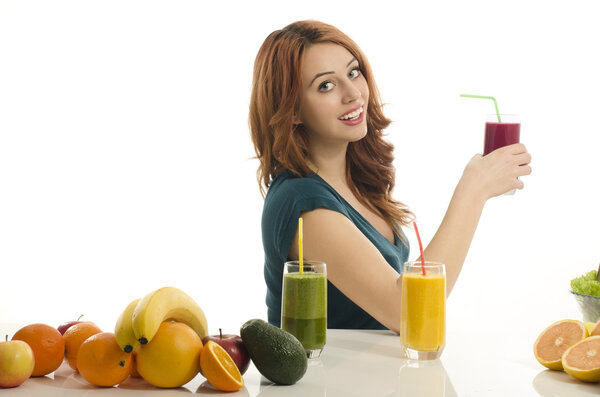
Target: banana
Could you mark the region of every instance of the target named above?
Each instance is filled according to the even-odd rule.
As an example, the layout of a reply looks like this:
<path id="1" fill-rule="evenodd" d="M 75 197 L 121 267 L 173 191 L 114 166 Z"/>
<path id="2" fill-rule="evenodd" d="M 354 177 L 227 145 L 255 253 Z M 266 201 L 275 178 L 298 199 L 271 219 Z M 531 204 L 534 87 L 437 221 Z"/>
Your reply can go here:
<path id="1" fill-rule="evenodd" d="M 133 312 L 132 323 L 133 331 L 137 340 L 143 345 L 150 342 L 156 333 L 160 325 L 163 321 L 172 320 L 184 323 L 191 327 L 199 336 L 202 339 L 208 336 L 207 320 L 200 306 L 188 295 L 184 292 L 174 287 L 164 287 L 150 293 L 140 300 Z"/>
<path id="2" fill-rule="evenodd" d="M 119 347 L 127 353 L 131 353 L 139 344 L 133 331 L 132 320 L 134 310 L 141 299 L 137 298 L 130 303 L 128 305 L 118 318 L 115 327 L 115 336 Z"/>

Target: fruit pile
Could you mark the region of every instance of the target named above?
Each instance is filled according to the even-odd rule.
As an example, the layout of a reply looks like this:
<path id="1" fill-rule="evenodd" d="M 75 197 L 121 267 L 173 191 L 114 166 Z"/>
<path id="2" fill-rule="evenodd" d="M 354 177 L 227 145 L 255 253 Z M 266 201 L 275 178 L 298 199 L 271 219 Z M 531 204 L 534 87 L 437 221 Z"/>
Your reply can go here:
<path id="1" fill-rule="evenodd" d="M 71 321 L 56 328 L 43 324 L 33 324 L 23 327 L 13 336 L 11 341 L 0 342 L 0 387 L 13 387 L 21 384 L 30 377 L 42 376 L 52 373 L 65 361 L 86 380 L 93 385 L 106 387 L 120 384 L 130 376 L 142 378 L 149 383 L 160 388 L 175 388 L 186 384 L 200 373 L 216 388 L 223 391 L 236 391 L 244 387 L 243 375 L 248 368 L 251 360 L 262 375 L 277 384 L 293 384 L 300 380 L 307 370 L 307 359 L 301 343 L 289 333 L 258 319 L 250 320 L 240 327 L 241 336 L 221 334 L 209 336 L 206 317 L 198 304 L 186 293 L 174 287 L 163 287 L 129 303 L 117 319 L 114 333 L 104 332 L 91 321 Z"/>
<path id="2" fill-rule="evenodd" d="M 600 382 L 600 320 L 596 323 L 583 322 L 576 320 L 561 320 L 550 325 L 538 336 L 533 347 L 535 358 L 544 366 L 552 370 L 562 370 L 577 379 L 588 382 Z"/>

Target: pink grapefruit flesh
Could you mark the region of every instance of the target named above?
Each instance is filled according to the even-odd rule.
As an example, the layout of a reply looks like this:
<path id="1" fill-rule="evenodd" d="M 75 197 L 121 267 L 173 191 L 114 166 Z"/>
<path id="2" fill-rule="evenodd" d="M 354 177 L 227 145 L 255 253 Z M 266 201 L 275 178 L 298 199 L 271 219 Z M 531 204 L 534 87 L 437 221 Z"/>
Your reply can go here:
<path id="1" fill-rule="evenodd" d="M 588 333 L 583 323 L 577 320 L 562 320 L 548 326 L 538 337 L 534 344 L 534 354 L 539 363 L 550 369 L 555 370 L 563 370 L 562 357 L 566 350 L 574 344 L 587 337 Z"/>
<path id="2" fill-rule="evenodd" d="M 600 336 L 593 336 L 578 342 L 569 348 L 564 354 L 562 358 L 562 364 L 566 372 L 577 379 L 588 382 L 600 382 Z"/>

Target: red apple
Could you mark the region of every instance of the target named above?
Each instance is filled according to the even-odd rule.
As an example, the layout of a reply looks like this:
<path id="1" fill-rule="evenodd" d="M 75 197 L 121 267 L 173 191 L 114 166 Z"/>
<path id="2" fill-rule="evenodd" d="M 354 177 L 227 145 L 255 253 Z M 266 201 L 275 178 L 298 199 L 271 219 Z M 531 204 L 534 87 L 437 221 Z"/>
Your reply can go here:
<path id="1" fill-rule="evenodd" d="M 231 334 L 227 334 L 223 335 L 221 329 L 219 329 L 219 335 L 212 335 L 205 337 L 202 341 L 204 345 L 210 340 L 211 340 L 220 345 L 233 359 L 241 374 L 245 373 L 249 366 L 250 358 L 246 348 L 240 336 Z"/>
<path id="2" fill-rule="evenodd" d="M 8 336 L 6 336 L 6 342 L 0 342 L 0 388 L 6 388 L 18 386 L 30 377 L 33 371 L 35 362 L 33 352 L 29 345 L 25 341 L 16 340 L 8 341 Z"/>
<path id="3" fill-rule="evenodd" d="M 58 326 L 57 329 L 63 336 L 66 331 L 66 330 L 72 326 L 81 322 L 83 321 L 78 321 L 83 317 L 83 313 L 82 315 L 80 315 L 78 319 L 74 321 L 71 321 L 65 322 Z"/>

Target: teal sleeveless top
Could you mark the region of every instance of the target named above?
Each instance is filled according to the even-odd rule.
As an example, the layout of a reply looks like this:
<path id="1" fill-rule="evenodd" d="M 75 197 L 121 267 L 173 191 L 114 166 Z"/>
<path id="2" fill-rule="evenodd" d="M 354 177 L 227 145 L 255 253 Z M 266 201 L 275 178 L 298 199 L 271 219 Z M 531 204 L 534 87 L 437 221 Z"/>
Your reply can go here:
<path id="1" fill-rule="evenodd" d="M 396 236 L 394 245 L 382 235 L 358 212 L 324 180 L 315 173 L 305 177 L 298 177 L 286 170 L 275 177 L 265 197 L 261 223 L 263 246 L 265 255 L 264 276 L 267 288 L 266 303 L 268 310 L 268 322 L 280 327 L 282 282 L 284 262 L 288 260 L 288 253 L 296 232 L 300 214 L 305 211 L 311 211 L 317 208 L 324 208 L 338 212 L 347 217 L 376 247 L 392 268 L 401 274 L 402 264 L 408 259 L 409 251 L 407 239 Z M 385 327 L 343 294 L 330 282 L 328 282 L 327 297 L 327 320 L 328 328 L 341 329 L 387 329 Z"/>

